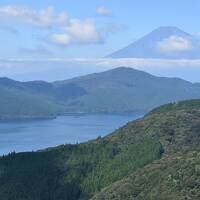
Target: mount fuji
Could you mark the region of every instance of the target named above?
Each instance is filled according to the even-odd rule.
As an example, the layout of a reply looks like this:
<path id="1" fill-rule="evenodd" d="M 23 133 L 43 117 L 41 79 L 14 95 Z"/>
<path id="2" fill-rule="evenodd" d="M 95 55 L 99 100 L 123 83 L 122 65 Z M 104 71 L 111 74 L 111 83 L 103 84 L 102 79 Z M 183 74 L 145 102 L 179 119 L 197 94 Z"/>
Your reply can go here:
<path id="1" fill-rule="evenodd" d="M 105 57 L 108 58 L 145 58 L 168 59 L 200 59 L 200 37 L 196 35 L 189 34 L 176 27 L 160 27 L 138 40 L 134 42 L 126 47 L 115 52 Z"/>

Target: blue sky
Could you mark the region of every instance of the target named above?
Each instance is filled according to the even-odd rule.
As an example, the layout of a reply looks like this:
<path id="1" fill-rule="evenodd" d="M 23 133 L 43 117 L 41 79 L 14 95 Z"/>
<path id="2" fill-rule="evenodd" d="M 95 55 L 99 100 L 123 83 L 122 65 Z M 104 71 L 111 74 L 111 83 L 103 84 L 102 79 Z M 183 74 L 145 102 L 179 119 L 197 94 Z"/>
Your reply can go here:
<path id="1" fill-rule="evenodd" d="M 42 60 L 50 62 L 49 59 L 84 58 L 100 58 L 110 53 L 127 45 L 160 26 L 176 26 L 185 31 L 191 33 L 196 33 L 200 32 L 200 14 L 199 10 L 200 6 L 200 2 L 196 0 L 185 1 L 181 0 L 164 0 L 166 1 L 154 0 L 149 1 L 145 0 L 125 0 L 123 1 L 111 0 L 21 0 L 0 0 L 0 41 L 1 45 L 0 52 L 0 59 L 4 61 L 0 66 L 4 65 L 1 71 L 0 75 L 5 76 L 9 75 L 15 77 L 19 73 L 24 74 L 29 73 L 24 68 L 25 63 L 20 63 L 13 70 L 11 60 Z M 31 67 L 28 71 L 40 71 L 40 69 L 34 69 L 34 63 L 29 63 Z M 178 76 L 178 73 L 171 73 L 171 76 Z M 94 71 L 101 71 L 96 67 Z M 188 79 L 192 80 L 192 74 Z M 158 73 L 164 76 L 165 73 Z M 53 66 L 55 64 L 51 63 L 49 65 Z M 154 68 L 153 73 L 157 72 Z M 86 70 L 85 73 L 92 71 Z M 11 68 L 15 73 L 14 75 L 12 72 Z M 185 78 L 187 76 L 179 75 Z M 9 62 L 4 62 L 9 59 Z"/>

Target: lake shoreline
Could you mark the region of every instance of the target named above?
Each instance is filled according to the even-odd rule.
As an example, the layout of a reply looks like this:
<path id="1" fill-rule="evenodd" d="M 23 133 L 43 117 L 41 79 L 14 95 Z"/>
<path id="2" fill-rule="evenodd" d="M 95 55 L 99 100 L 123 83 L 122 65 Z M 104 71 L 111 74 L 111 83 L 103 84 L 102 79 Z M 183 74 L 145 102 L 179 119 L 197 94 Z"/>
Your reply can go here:
<path id="1" fill-rule="evenodd" d="M 66 116 L 79 116 L 96 115 L 117 115 L 121 116 L 134 115 L 142 115 L 140 116 L 146 115 L 144 114 L 148 112 L 148 110 L 146 110 L 141 111 L 135 111 L 117 112 L 69 112 L 55 115 L 55 116 L 36 117 L 27 117 L 11 118 L 6 118 L 4 119 L 0 118 L 0 123 L 24 122 L 36 121 L 40 121 L 45 120 L 43 121 L 49 120 L 53 120 L 59 117 Z"/>
<path id="2" fill-rule="evenodd" d="M 11 152 L 26 152 L 35 151 L 48 148 L 53 147 L 59 146 L 63 144 L 73 144 L 85 142 L 98 138 L 99 136 L 103 137 L 111 133 L 122 126 L 129 122 L 137 119 L 142 117 L 142 114 L 110 115 L 101 114 L 99 115 L 95 114 L 91 115 L 80 115 L 75 115 L 59 116 L 53 120 L 36 120 L 22 121 L 4 122 L 6 121 L 0 123 L 0 155 L 5 155 Z"/>

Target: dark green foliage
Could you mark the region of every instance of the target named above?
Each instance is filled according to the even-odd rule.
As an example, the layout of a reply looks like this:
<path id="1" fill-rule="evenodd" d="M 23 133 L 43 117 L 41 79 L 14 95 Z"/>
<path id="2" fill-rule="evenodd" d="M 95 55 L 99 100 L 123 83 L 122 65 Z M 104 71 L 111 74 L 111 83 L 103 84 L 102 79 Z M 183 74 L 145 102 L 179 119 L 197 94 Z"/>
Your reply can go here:
<path id="1" fill-rule="evenodd" d="M 200 199 L 200 150 L 196 150 L 163 157 L 160 161 L 156 161 L 137 171 L 127 178 L 120 181 L 105 189 L 100 193 L 93 198 L 93 200 L 152 200 L 183 200 L 187 199 L 198 200 Z"/>
<path id="2" fill-rule="evenodd" d="M 198 200 L 200 197 L 200 152 L 199 148 L 200 144 L 200 101 L 195 100 L 168 105 L 158 108 L 143 118 L 129 123 L 112 134 L 86 143 L 74 145 L 64 145 L 38 152 L 13 154 L 0 158 L 0 199 L 7 200 L 44 200 L 48 199 L 71 200 L 80 199 L 85 200 L 91 198 L 97 200 L 153 200 L 157 199 L 162 200 L 187 200 L 191 199 Z"/>
<path id="3" fill-rule="evenodd" d="M 200 144 L 200 128 L 199 124 L 200 120 L 200 100 L 192 100 L 190 101 L 186 101 L 174 104 L 169 104 L 156 109 L 151 112 L 143 119 L 122 128 L 122 132 L 126 131 L 128 127 L 132 132 L 132 134 L 142 131 L 145 136 L 157 139 L 162 145 L 164 154 L 162 159 L 152 163 L 134 173 L 128 178 L 115 183 L 104 189 L 92 199 L 98 200 L 121 200 L 125 199 L 146 200 L 153 200 L 157 199 L 162 200 L 178 200 L 191 199 L 198 200 L 200 197 L 200 175 L 199 171 L 200 157 L 200 152 L 199 148 Z"/>
<path id="4" fill-rule="evenodd" d="M 0 199 L 18 199 L 22 200 L 43 199 L 88 199 L 91 195 L 105 187 L 122 178 L 127 176 L 138 168 L 142 167 L 156 159 L 159 159 L 161 155 L 161 147 L 160 143 L 149 138 L 141 138 L 139 141 L 135 142 L 134 136 L 131 140 L 127 141 L 122 138 L 117 136 L 115 139 L 105 138 L 78 145 L 66 145 L 40 152 L 32 153 L 11 154 L 11 155 L 0 158 Z"/>
<path id="5" fill-rule="evenodd" d="M 172 103 L 162 106 L 159 107 L 154 109 L 150 112 L 147 114 L 151 114 L 155 113 L 159 114 L 160 112 L 160 114 L 172 111 L 174 112 L 182 110 L 190 110 L 192 112 L 194 111 L 195 112 L 200 109 L 200 100 L 198 99 L 193 99 L 195 100 L 186 101 L 176 102 Z"/>
<path id="6" fill-rule="evenodd" d="M 50 199 L 63 199 L 64 196 L 67 199 L 77 199 L 80 193 L 79 186 L 73 179 L 65 183 L 61 182 L 63 176 L 63 172 L 57 165 L 56 158 L 57 154 L 53 152 L 41 152 L 39 153 L 30 153 L 12 154 L 4 158 L 1 158 L 0 177 L 1 182 L 0 189 L 0 199 L 21 200 L 27 200 Z"/>

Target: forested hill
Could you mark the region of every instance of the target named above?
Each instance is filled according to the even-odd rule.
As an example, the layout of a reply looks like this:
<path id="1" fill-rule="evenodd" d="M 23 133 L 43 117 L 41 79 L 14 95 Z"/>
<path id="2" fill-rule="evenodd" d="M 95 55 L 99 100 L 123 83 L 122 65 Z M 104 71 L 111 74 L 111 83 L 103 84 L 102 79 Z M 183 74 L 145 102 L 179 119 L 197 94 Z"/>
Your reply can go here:
<path id="1" fill-rule="evenodd" d="M 167 78 L 154 76 L 145 72 L 125 67 L 118 68 L 103 72 L 83 76 L 68 80 L 50 83 L 42 81 L 21 82 L 12 80 L 7 78 L 0 78 L 0 120 L 15 119 L 44 118 L 54 117 L 60 114 L 73 113 L 111 113 L 142 112 L 146 112 L 155 107 L 166 103 L 189 99 L 200 98 L 200 84 L 194 84 L 184 80 L 176 78 Z"/>
<path id="2" fill-rule="evenodd" d="M 0 78 L 0 120 L 11 120 L 41 118 L 52 118 L 57 116 L 57 115 L 65 113 L 66 102 L 70 99 L 73 99 L 86 93 L 84 89 L 72 84 L 68 84 L 63 87 L 58 85 L 58 87 L 51 83 L 40 81 L 21 82 L 6 78 Z"/>
<path id="3" fill-rule="evenodd" d="M 38 152 L 12 154 L 0 158 L 0 199 L 39 200 L 47 199 L 72 200 L 84 199 L 109 200 L 124 200 L 128 199 L 145 200 L 165 199 L 166 200 L 176 200 L 189 199 L 198 200 L 200 196 L 199 184 L 200 180 L 200 100 L 192 100 L 178 103 L 165 105 L 154 110 L 141 119 L 129 123 L 108 136 L 84 143 L 73 145 L 64 145 Z"/>

